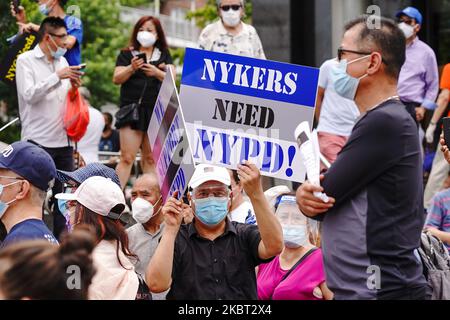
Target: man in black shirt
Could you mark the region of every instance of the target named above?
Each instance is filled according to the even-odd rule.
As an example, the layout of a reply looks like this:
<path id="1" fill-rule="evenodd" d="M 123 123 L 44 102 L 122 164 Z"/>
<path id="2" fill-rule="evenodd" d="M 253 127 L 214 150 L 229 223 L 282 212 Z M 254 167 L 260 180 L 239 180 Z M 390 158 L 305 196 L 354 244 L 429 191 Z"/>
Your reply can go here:
<path id="1" fill-rule="evenodd" d="M 103 114 L 105 121 L 105 125 L 99 146 L 99 151 L 115 152 L 119 152 L 120 150 L 120 136 L 118 131 L 113 129 L 112 128 L 112 124 L 113 118 L 111 114 L 107 112 L 104 112 Z"/>
<path id="2" fill-rule="evenodd" d="M 348 141 L 323 179 L 321 188 L 306 182 L 297 191 L 297 201 L 302 212 L 307 216 L 322 220 L 322 245 L 327 284 L 337 299 L 424 299 L 426 295 L 426 282 L 422 272 L 422 265 L 416 249 L 420 246 L 420 238 L 425 218 L 423 208 L 422 160 L 416 125 L 397 96 L 397 84 L 399 72 L 405 60 L 405 38 L 394 22 L 381 17 L 380 28 L 372 28 L 367 18 L 361 18 L 348 23 L 338 54 L 341 69 L 334 70 L 335 88 L 340 95 L 355 101 L 362 115 L 357 121 Z M 327 204 L 314 196 L 313 192 L 324 192 L 331 197 Z"/>
<path id="3" fill-rule="evenodd" d="M 166 226 L 160 243 L 147 269 L 146 281 L 151 291 L 157 293 L 170 289 L 166 299 L 203 300 L 209 299 L 228 300 L 240 300 L 257 299 L 255 267 L 268 261 L 283 250 L 283 240 L 281 226 L 271 210 L 262 190 L 259 171 L 254 164 L 247 162 L 238 168 L 238 174 L 245 190 L 251 200 L 255 213 L 258 226 L 231 222 L 227 217 L 231 206 L 230 177 L 226 169 L 208 165 L 198 165 L 190 183 L 192 190 L 192 200 L 195 217 L 193 224 L 181 225 L 182 217 L 182 202 L 173 197 L 168 200 L 162 210 Z"/>

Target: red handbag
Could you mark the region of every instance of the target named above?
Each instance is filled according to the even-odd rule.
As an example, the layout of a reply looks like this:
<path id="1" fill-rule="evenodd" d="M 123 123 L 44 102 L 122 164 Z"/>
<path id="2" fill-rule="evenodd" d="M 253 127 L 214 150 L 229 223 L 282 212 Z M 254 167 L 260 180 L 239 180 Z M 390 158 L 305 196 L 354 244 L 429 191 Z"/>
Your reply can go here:
<path id="1" fill-rule="evenodd" d="M 85 135 L 89 122 L 89 109 L 88 105 L 81 95 L 78 89 L 70 89 L 67 97 L 66 108 L 66 112 L 64 118 L 64 126 L 66 130 L 68 136 L 72 141 L 77 142 Z"/>

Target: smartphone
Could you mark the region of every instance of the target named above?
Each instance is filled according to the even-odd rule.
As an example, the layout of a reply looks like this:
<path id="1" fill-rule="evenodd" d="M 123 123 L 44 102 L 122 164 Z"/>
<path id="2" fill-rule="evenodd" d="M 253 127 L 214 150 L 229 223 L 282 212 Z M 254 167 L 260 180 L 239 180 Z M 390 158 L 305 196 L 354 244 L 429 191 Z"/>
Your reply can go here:
<path id="1" fill-rule="evenodd" d="M 18 14 L 19 12 L 20 0 L 13 0 L 12 2 L 14 9 L 15 13 Z"/>
<path id="2" fill-rule="evenodd" d="M 147 57 L 145 53 L 140 53 L 135 56 L 141 59 L 143 59 L 144 63 L 147 63 Z"/>
<path id="3" fill-rule="evenodd" d="M 444 137 L 447 147 L 449 147 L 450 149 L 450 118 L 448 117 L 444 118 L 443 119 L 443 127 Z"/>
<path id="4" fill-rule="evenodd" d="M 78 70 L 81 72 L 85 72 L 86 66 L 88 64 L 85 63 L 83 63 L 79 65 L 80 69 Z"/>

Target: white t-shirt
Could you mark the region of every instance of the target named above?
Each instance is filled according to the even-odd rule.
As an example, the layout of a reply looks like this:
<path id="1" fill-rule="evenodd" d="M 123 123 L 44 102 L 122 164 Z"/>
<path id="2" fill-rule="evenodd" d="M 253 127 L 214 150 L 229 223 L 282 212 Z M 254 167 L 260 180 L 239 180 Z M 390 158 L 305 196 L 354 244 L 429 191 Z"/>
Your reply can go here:
<path id="1" fill-rule="evenodd" d="M 78 150 L 83 158 L 87 164 L 99 162 L 98 152 L 99 150 L 99 145 L 102 135 L 105 124 L 104 118 L 101 112 L 96 109 L 92 107 L 89 107 L 89 124 L 86 133 L 83 137 L 78 143 Z"/>
<path id="2" fill-rule="evenodd" d="M 243 203 L 232 211 L 230 213 L 231 221 L 233 221 L 245 224 L 245 223 L 250 224 L 256 224 L 255 213 L 254 215 L 254 210 L 250 202 L 246 201 L 243 202 Z"/>
<path id="3" fill-rule="evenodd" d="M 324 99 L 323 99 L 317 131 L 337 135 L 349 137 L 350 135 L 356 120 L 359 117 L 360 113 L 354 101 L 344 98 L 337 94 L 334 88 L 334 84 L 331 78 L 331 69 L 339 64 L 335 58 L 324 62 L 320 69 L 319 82 L 319 87 L 325 89 Z"/>

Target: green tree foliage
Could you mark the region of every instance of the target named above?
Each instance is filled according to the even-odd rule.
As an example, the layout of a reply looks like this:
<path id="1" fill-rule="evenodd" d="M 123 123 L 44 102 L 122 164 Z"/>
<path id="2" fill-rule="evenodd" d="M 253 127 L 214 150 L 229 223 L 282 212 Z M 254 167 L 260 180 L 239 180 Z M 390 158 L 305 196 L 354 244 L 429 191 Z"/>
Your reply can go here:
<path id="1" fill-rule="evenodd" d="M 190 11 L 187 15 L 187 19 L 191 20 L 191 19 L 195 18 L 197 26 L 202 29 L 208 24 L 218 19 L 217 7 L 216 0 L 208 0 L 208 2 L 205 6 L 194 11 Z M 249 22 L 251 21 L 252 7 L 252 1 L 248 0 L 245 3 L 245 16 L 244 21 Z"/>

